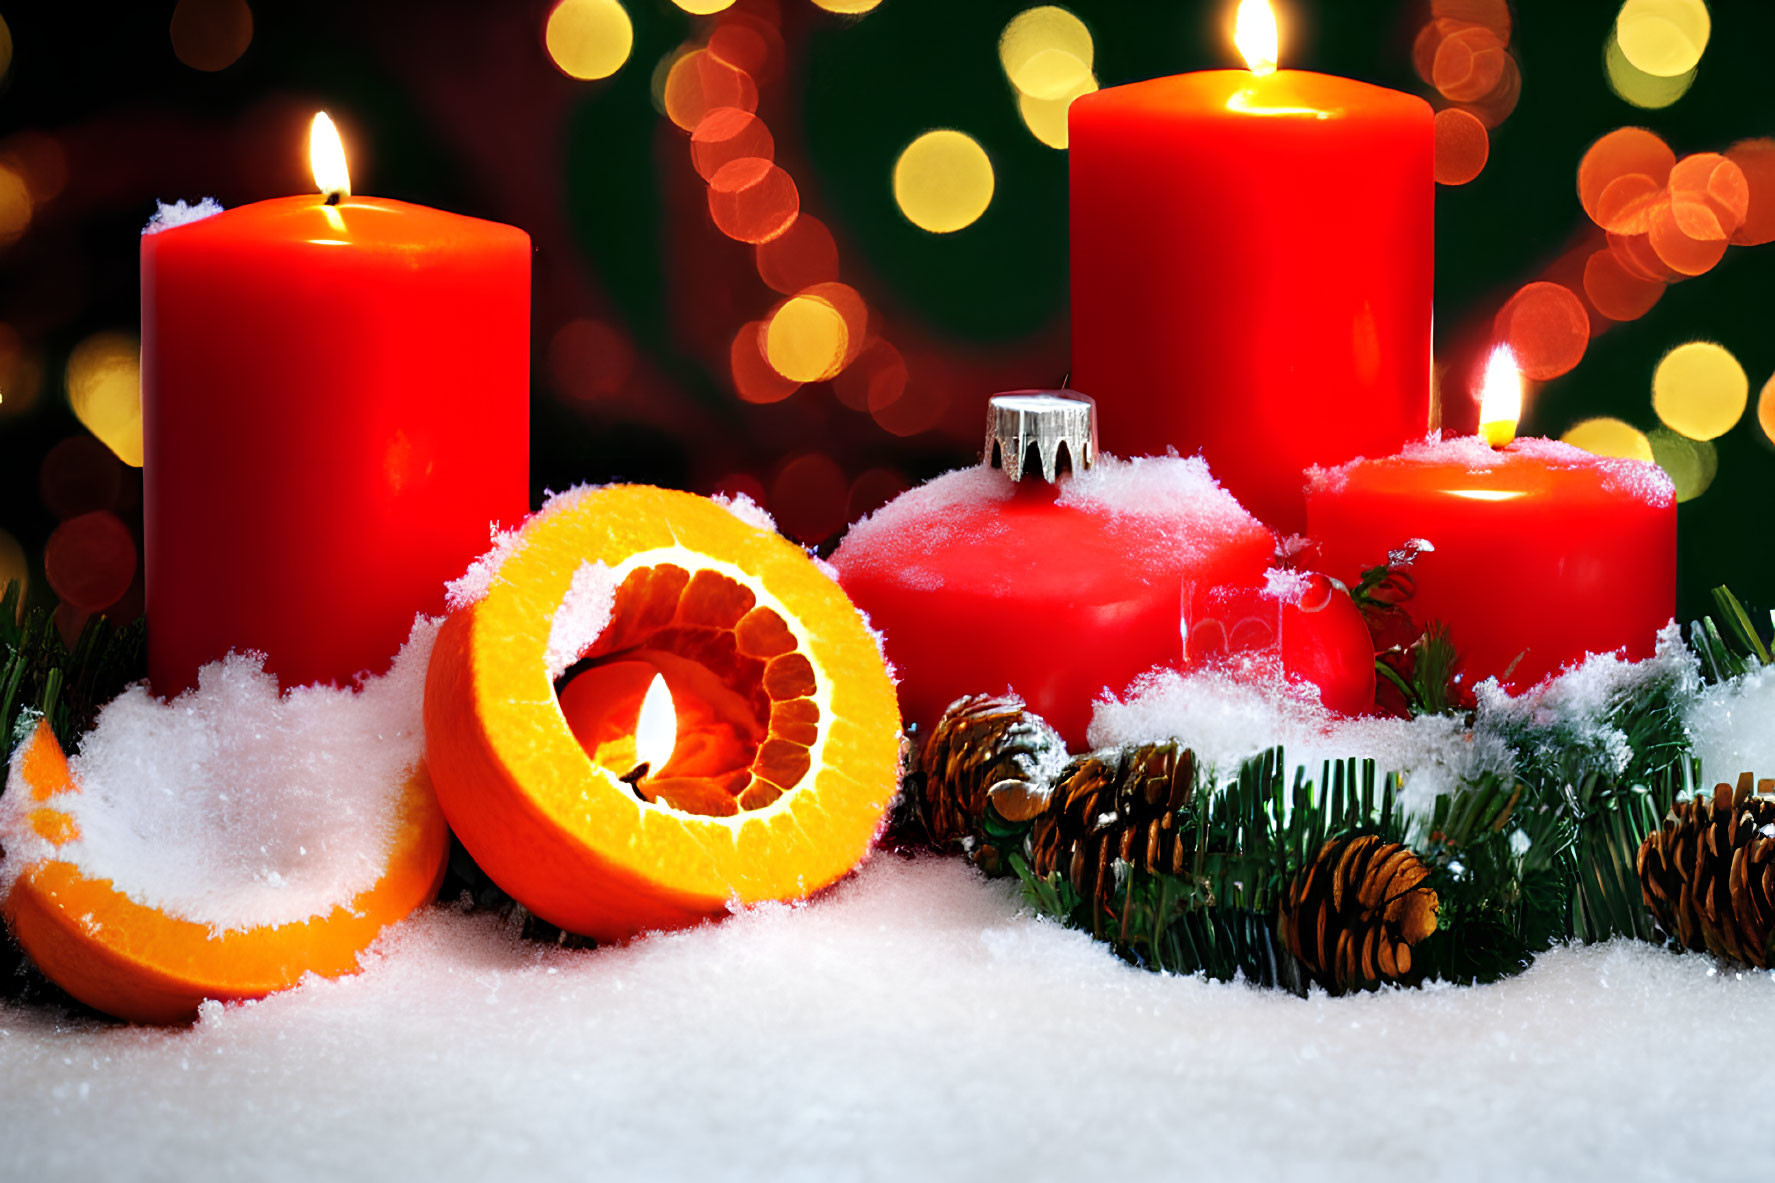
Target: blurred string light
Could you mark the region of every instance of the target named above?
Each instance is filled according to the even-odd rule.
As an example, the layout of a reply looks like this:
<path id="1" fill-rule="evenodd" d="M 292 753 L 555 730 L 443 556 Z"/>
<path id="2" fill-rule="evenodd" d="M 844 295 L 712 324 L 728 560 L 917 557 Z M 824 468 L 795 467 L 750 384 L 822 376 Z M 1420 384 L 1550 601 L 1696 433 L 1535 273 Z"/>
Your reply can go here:
<path id="1" fill-rule="evenodd" d="M 844 15 L 860 15 L 870 12 L 880 5 L 881 0 L 813 0 L 815 6 L 829 12 Z"/>
<path id="2" fill-rule="evenodd" d="M 1583 358 L 1589 339 L 1589 319 L 1582 302 L 1566 285 L 1540 280 L 1521 288 L 1497 315 L 1495 338 L 1511 347 L 1523 377 L 1544 382 L 1568 372 Z"/>
<path id="3" fill-rule="evenodd" d="M 1047 146 L 1062 150 L 1068 147 L 1068 110 L 1074 100 L 1099 88 L 1093 72 L 1094 44 L 1087 27 L 1072 13 L 1055 5 L 1028 9 L 1009 20 L 1001 34 L 999 45 L 1000 63 L 1017 96 L 1019 113 L 1033 137 Z"/>
<path id="4" fill-rule="evenodd" d="M 1670 477 L 1675 486 L 1677 501 L 1687 502 L 1705 493 L 1717 475 L 1719 464 L 1718 452 L 1713 442 L 1694 440 L 1665 428 L 1657 428 L 1648 434 L 1654 460 Z"/>
<path id="5" fill-rule="evenodd" d="M 596 80 L 611 76 L 627 61 L 633 46 L 633 27 L 627 12 L 617 0 L 559 0 L 548 16 L 544 34 L 545 47 L 555 66 L 568 76 L 582 80 Z"/>
<path id="6" fill-rule="evenodd" d="M 175 55 L 186 66 L 205 72 L 224 70 L 238 60 L 250 46 L 254 30 L 253 14 L 246 0 L 178 0 L 171 17 L 169 33 Z"/>
<path id="7" fill-rule="evenodd" d="M 98 333 L 77 345 L 68 358 L 65 377 L 67 396 L 73 412 L 80 422 L 127 464 L 137 468 L 143 465 L 142 421 L 140 393 L 139 341 L 133 336 L 120 333 Z"/>
<path id="8" fill-rule="evenodd" d="M 1620 419 L 1611 417 L 1596 417 L 1581 421 L 1567 430 L 1561 438 L 1565 442 L 1600 456 L 1640 460 L 1650 462 L 1654 460 L 1654 450 L 1646 434 Z"/>
<path id="9" fill-rule="evenodd" d="M 1615 23 L 1614 36 L 1627 62 L 1645 74 L 1661 78 L 1676 78 L 1695 69 L 1707 45 L 1711 30 L 1710 16 L 1704 0 L 1626 0 L 1619 10 Z"/>
<path id="10" fill-rule="evenodd" d="M 13 134 L 0 144 L 0 163 L 23 177 L 34 206 L 41 207 L 55 199 L 65 186 L 68 178 L 68 164 L 65 150 L 54 136 L 34 130 L 26 130 Z"/>
<path id="11" fill-rule="evenodd" d="M 1734 355 L 1720 344 L 1696 340 L 1674 348 L 1659 363 L 1653 375 L 1653 408 L 1667 427 L 1694 440 L 1710 440 L 1725 434 L 1741 419 L 1748 404 L 1749 386 L 1747 375 Z"/>
<path id="12" fill-rule="evenodd" d="M 1432 0 L 1429 17 L 1415 38 L 1412 51 L 1413 65 L 1422 80 L 1436 91 L 1438 109 L 1435 126 L 1435 178 L 1441 185 L 1463 185 L 1479 176 L 1488 160 L 1490 133 L 1512 113 L 1521 95 L 1521 69 L 1509 49 L 1513 23 L 1507 0 Z"/>
<path id="13" fill-rule="evenodd" d="M 973 224 L 989 207 L 995 187 L 991 163 L 984 149 L 973 137 L 955 129 L 937 129 L 921 134 L 903 150 L 893 169 L 893 191 L 900 210 L 914 225 L 932 233 L 952 233 Z"/>
<path id="14" fill-rule="evenodd" d="M 1772 375 L 1760 392 L 1758 403 L 1758 422 L 1764 434 L 1771 443 L 1775 443 L 1775 375 Z"/>
<path id="15" fill-rule="evenodd" d="M 1605 75 L 1612 91 L 1629 104 L 1645 109 L 1661 109 L 1674 103 L 1688 92 L 1698 74 L 1698 67 L 1672 77 L 1662 77 L 1646 73 L 1632 64 L 1622 50 L 1617 35 L 1611 30 L 1604 52 Z"/>
<path id="16" fill-rule="evenodd" d="M 0 248 L 13 243 L 25 234 L 33 217 L 34 203 L 28 181 L 21 171 L 9 164 L 0 164 Z"/>
<path id="17" fill-rule="evenodd" d="M 772 368 L 787 379 L 799 383 L 823 381 L 835 377 L 842 367 L 849 344 L 849 331 L 844 319 L 831 302 L 817 295 L 803 294 L 788 299 L 769 318 L 765 336 L 765 355 Z"/>
<path id="18" fill-rule="evenodd" d="M 711 15 L 722 11 L 732 6 L 735 0 L 673 0 L 677 7 L 693 15 Z"/>

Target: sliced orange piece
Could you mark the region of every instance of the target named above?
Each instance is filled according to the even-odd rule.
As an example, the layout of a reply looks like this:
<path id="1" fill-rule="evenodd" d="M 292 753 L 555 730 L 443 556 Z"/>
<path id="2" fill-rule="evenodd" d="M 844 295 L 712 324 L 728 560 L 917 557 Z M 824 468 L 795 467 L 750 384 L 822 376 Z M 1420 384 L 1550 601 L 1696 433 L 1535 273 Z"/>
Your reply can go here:
<path id="1" fill-rule="evenodd" d="M 326 915 L 280 925 L 221 931 L 142 905 L 114 888 L 110 880 L 92 878 L 70 863 L 48 856 L 23 869 L 0 905 L 19 944 L 47 976 L 74 997 L 113 1016 L 136 1022 L 174 1023 L 192 1020 L 204 999 L 231 1001 L 258 998 L 293 985 L 308 972 L 332 978 L 358 970 L 358 955 L 389 925 L 435 897 L 448 855 L 448 831 L 421 764 L 405 785 L 386 870 L 377 884 Z M 50 728 L 38 723 L 15 758 L 12 792 L 28 792 L 36 806 L 22 816 L 36 836 L 59 848 L 78 837 L 77 822 L 56 800 L 80 789 Z M 9 844 L 23 835 L 6 835 Z"/>
<path id="2" fill-rule="evenodd" d="M 894 689 L 874 637 L 844 593 L 797 547 L 700 496 L 648 487 L 618 486 L 567 494 L 547 505 L 524 526 L 482 599 L 454 613 L 440 631 L 428 673 L 425 708 L 428 764 L 450 825 L 484 871 L 531 912 L 564 929 L 606 941 L 696 923 L 738 903 L 801 898 L 847 874 L 867 852 L 896 788 L 900 723 Z M 554 622 L 582 565 L 603 563 L 614 591 L 610 621 L 580 654 L 578 688 L 597 683 L 587 696 L 614 720 L 605 727 L 580 703 L 570 726 L 545 661 Z M 659 774 L 630 785 L 603 754 L 616 745 L 610 737 L 634 726 L 636 700 L 653 669 L 671 683 L 681 722 L 675 754 Z M 714 742 L 699 742 L 697 718 L 726 720 Z"/>

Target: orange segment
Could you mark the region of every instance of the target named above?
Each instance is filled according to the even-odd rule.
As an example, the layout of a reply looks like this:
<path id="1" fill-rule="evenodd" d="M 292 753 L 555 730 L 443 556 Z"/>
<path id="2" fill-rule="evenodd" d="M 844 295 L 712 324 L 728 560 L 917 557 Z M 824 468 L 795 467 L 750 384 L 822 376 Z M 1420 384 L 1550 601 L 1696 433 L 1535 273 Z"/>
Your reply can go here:
<path id="1" fill-rule="evenodd" d="M 358 970 L 358 955 L 389 925 L 435 897 L 448 854 L 448 832 L 421 764 L 407 783 L 386 870 L 377 884 L 328 914 L 286 924 L 220 932 L 133 901 L 104 879 L 91 878 L 70 863 L 47 855 L 23 870 L 0 905 L 18 942 L 45 974 L 75 998 L 116 1017 L 138 1022 L 173 1023 L 193 1019 L 201 1001 L 255 999 L 291 986 L 309 972 L 332 978 Z M 79 791 L 52 731 L 39 723 L 15 763 L 16 781 L 9 791 L 25 791 L 46 804 L 30 812 L 28 821 L 38 836 L 59 848 L 77 836 L 72 817 L 54 806 L 56 796 Z"/>
<path id="2" fill-rule="evenodd" d="M 722 915 L 730 903 L 800 898 L 842 877 L 867 853 L 895 789 L 900 724 L 895 695 L 876 642 L 843 592 L 798 547 L 691 493 L 619 485 L 560 497 L 527 522 L 486 597 L 452 615 L 439 635 L 428 675 L 425 709 L 428 760 L 443 808 L 457 834 L 484 870 L 527 909 L 564 929 L 608 941 Z M 604 563 L 615 584 L 609 623 L 580 653 L 579 672 L 558 695 L 544 659 L 552 627 L 581 565 Z M 642 689 L 656 670 L 668 682 L 679 719 L 678 744 L 666 766 L 630 785 L 622 779 Z"/>

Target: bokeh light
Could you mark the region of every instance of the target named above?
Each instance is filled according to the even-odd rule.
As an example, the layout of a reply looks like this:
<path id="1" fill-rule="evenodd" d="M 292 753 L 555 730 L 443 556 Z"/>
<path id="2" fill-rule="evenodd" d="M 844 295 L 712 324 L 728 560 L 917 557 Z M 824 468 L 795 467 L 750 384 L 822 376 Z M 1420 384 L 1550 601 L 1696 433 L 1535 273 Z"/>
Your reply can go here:
<path id="1" fill-rule="evenodd" d="M 1611 248 L 1595 251 L 1586 262 L 1583 279 L 1585 295 L 1598 312 L 1611 320 L 1622 322 L 1634 320 L 1644 315 L 1659 301 L 1666 287 L 1663 282 L 1630 271 Z"/>
<path id="2" fill-rule="evenodd" d="M 882 0 L 813 0 L 815 6 L 829 12 L 842 15 L 860 15 L 870 12 L 880 4 Z"/>
<path id="3" fill-rule="evenodd" d="M 903 214 L 917 227 L 933 233 L 951 233 L 971 225 L 987 210 L 994 192 L 994 174 L 986 151 L 970 136 L 954 129 L 939 129 L 923 133 L 903 150 L 893 170 L 893 187 L 896 201 Z"/>
<path id="4" fill-rule="evenodd" d="M 1611 182 L 1634 173 L 1644 175 L 1656 186 L 1663 187 L 1676 161 L 1675 155 L 1662 138 L 1644 128 L 1624 127 L 1608 133 L 1597 140 L 1586 151 L 1578 167 L 1577 182 L 1580 201 L 1586 213 L 1599 225 L 1604 225 L 1597 209 L 1602 195 Z"/>
<path id="5" fill-rule="evenodd" d="M 1698 340 L 1674 348 L 1659 362 L 1653 377 L 1653 407 L 1665 426 L 1694 440 L 1710 440 L 1725 434 L 1739 421 L 1747 407 L 1749 390 L 1748 377 L 1734 355 L 1720 344 Z"/>
<path id="6" fill-rule="evenodd" d="M 231 65 L 243 55 L 252 41 L 254 28 L 252 11 L 245 0 L 178 0 L 170 21 L 170 37 L 175 55 L 186 66 L 205 72 L 221 71 Z"/>
<path id="7" fill-rule="evenodd" d="M 1654 460 L 1670 477 L 1675 487 L 1678 502 L 1687 502 L 1705 493 L 1717 475 L 1719 463 L 1717 449 L 1712 442 L 1694 440 L 1664 428 L 1657 428 L 1648 434 Z"/>
<path id="8" fill-rule="evenodd" d="M 9 27 L 2 16 L 0 18 L 0 77 L 4 77 L 10 67 L 13 54 L 13 42 Z"/>
<path id="9" fill-rule="evenodd" d="M 844 519 L 849 485 L 840 466 L 827 454 L 814 452 L 800 454 L 785 461 L 771 481 L 768 508 L 786 534 L 808 544 L 818 544 L 838 533 L 846 524 Z"/>
<path id="10" fill-rule="evenodd" d="M 0 595 L 3 595 L 7 584 L 16 582 L 22 585 L 21 591 L 29 591 L 29 567 L 26 553 L 17 539 L 7 531 L 0 529 Z M 16 619 L 23 616 L 24 597 L 21 593 Z"/>
<path id="11" fill-rule="evenodd" d="M 627 336 L 603 321 L 579 317 L 563 324 L 550 339 L 547 355 L 549 371 L 558 389 L 573 398 L 589 401 L 607 397 L 620 391 L 627 383 L 636 365 L 635 351 Z"/>
<path id="12" fill-rule="evenodd" d="M 95 511 L 116 509 L 124 487 L 124 467 L 109 449 L 91 436 L 78 435 L 64 438 L 47 453 L 39 469 L 39 490 L 43 503 L 57 519 L 66 519 Z"/>
<path id="13" fill-rule="evenodd" d="M 1691 277 L 1706 273 L 1722 259 L 1728 244 L 1724 239 L 1697 239 L 1687 234 L 1678 220 L 1673 202 L 1666 200 L 1654 206 L 1650 212 L 1647 239 L 1661 262 L 1680 275 Z"/>
<path id="14" fill-rule="evenodd" d="M 39 131 L 27 130 L 13 134 L 0 144 L 0 163 L 23 176 L 34 206 L 42 207 L 60 194 L 68 179 L 68 164 L 65 150 L 55 137 Z"/>
<path id="15" fill-rule="evenodd" d="M 1696 153 L 1682 159 L 1673 167 L 1669 180 L 1669 190 L 1678 227 L 1689 237 L 1704 240 L 1726 240 L 1741 227 L 1747 217 L 1750 197 L 1749 183 L 1741 167 L 1729 158 L 1717 153 Z"/>
<path id="16" fill-rule="evenodd" d="M 719 107 L 709 111 L 697 125 L 691 137 L 691 153 L 693 165 L 700 176 L 707 182 L 728 162 L 745 158 L 771 160 L 774 156 L 774 140 L 767 126 L 755 114 L 739 108 Z"/>
<path id="17" fill-rule="evenodd" d="M 1458 106 L 1438 111 L 1434 119 L 1434 175 L 1437 183 L 1450 186 L 1465 184 L 1477 177 L 1483 169 L 1489 156 L 1489 135 L 1484 125 L 1476 116 Z"/>
<path id="18" fill-rule="evenodd" d="M 1001 64 L 1009 81 L 1021 94 L 1039 101 L 1058 101 L 1075 94 L 1092 73 L 1095 46 L 1085 23 L 1066 9 L 1049 5 L 1029 9 L 1010 19 L 1000 36 L 999 50 Z"/>
<path id="19" fill-rule="evenodd" d="M 901 382 L 899 396 L 869 408 L 876 425 L 895 436 L 907 437 L 925 432 L 937 426 L 948 411 L 951 398 L 949 386 L 932 378 L 931 372 L 941 370 L 942 361 L 929 355 L 920 355 L 918 359 L 903 359 L 907 377 Z"/>
<path id="20" fill-rule="evenodd" d="M 45 578 L 62 601 L 84 612 L 99 612 L 117 602 L 128 590 L 136 572 L 137 546 L 129 530 L 112 512 L 98 511 L 73 517 L 61 523 L 50 536 L 44 551 Z"/>
<path id="21" fill-rule="evenodd" d="M 1767 439 L 1775 445 L 1775 375 L 1772 375 L 1760 392 L 1758 404 L 1758 422 Z"/>
<path id="22" fill-rule="evenodd" d="M 1619 419 L 1610 417 L 1596 417 L 1579 422 L 1566 431 L 1561 437 L 1564 442 L 1601 456 L 1640 460 L 1649 462 L 1654 459 L 1653 449 L 1646 435 L 1631 425 Z"/>
<path id="23" fill-rule="evenodd" d="M 711 15 L 722 11 L 732 6 L 735 0 L 672 0 L 675 5 L 684 11 L 693 15 Z"/>
<path id="24" fill-rule="evenodd" d="M 1547 381 L 1567 373 L 1581 361 L 1589 340 L 1589 317 L 1579 297 L 1564 285 L 1547 281 L 1537 281 L 1524 286 L 1499 312 L 1496 324 L 1496 338 L 1509 345 L 1524 377 L 1537 381 Z"/>
<path id="25" fill-rule="evenodd" d="M 1710 16 L 1703 0 L 1626 0 L 1615 19 L 1615 36 L 1626 59 L 1637 69 L 1655 77 L 1671 78 L 1684 74 L 1697 66 L 1709 40 L 1711 28 Z"/>
<path id="26" fill-rule="evenodd" d="M 582 80 L 598 80 L 614 74 L 626 62 L 633 47 L 634 31 L 628 13 L 617 0 L 560 0 L 548 15 L 544 37 L 546 50 L 556 67 L 570 77 Z"/>
<path id="27" fill-rule="evenodd" d="M 78 420 L 125 463 L 140 468 L 143 462 L 139 343 L 133 335 L 106 332 L 93 335 L 74 347 L 66 366 L 66 392 L 71 407 Z"/>
<path id="28" fill-rule="evenodd" d="M 908 374 L 905 359 L 898 349 L 885 339 L 877 338 L 870 341 L 833 383 L 834 393 L 840 403 L 854 411 L 874 413 L 895 403 L 905 393 Z"/>
<path id="29" fill-rule="evenodd" d="M 710 179 L 708 198 L 710 213 L 717 227 L 730 238 L 753 244 L 767 243 L 786 232 L 797 218 L 799 211 L 799 195 L 793 180 L 787 172 L 769 160 L 758 158 L 741 158 L 724 164 Z"/>
<path id="30" fill-rule="evenodd" d="M 751 12 L 732 12 L 725 16 L 710 35 L 706 48 L 716 58 L 751 76 L 757 85 L 762 86 L 774 81 L 782 72 L 786 51 L 780 30 L 772 23 Z"/>
<path id="31" fill-rule="evenodd" d="M 1017 97 L 1019 112 L 1027 128 L 1038 141 L 1052 148 L 1063 150 L 1069 146 L 1069 110 L 1075 99 L 1098 90 L 1098 83 L 1095 77 L 1087 73 L 1070 92 L 1055 100 L 1037 99 L 1020 92 Z"/>
<path id="32" fill-rule="evenodd" d="M 757 87 L 750 75 L 714 55 L 707 48 L 693 50 L 676 58 L 670 67 L 664 85 L 662 99 L 666 115 L 681 129 L 692 132 L 716 108 L 736 108 L 743 111 L 755 111 L 757 106 Z"/>
<path id="33" fill-rule="evenodd" d="M 1775 139 L 1765 137 L 1742 141 L 1733 145 L 1726 154 L 1742 171 L 1746 179 L 1748 202 L 1745 220 L 1731 238 L 1731 242 L 1738 245 L 1758 245 L 1775 240 Z"/>
<path id="34" fill-rule="evenodd" d="M 1632 105 L 1645 109 L 1660 109 L 1671 105 L 1684 96 L 1692 86 L 1699 70 L 1693 69 L 1673 77 L 1659 77 L 1640 70 L 1630 62 L 1622 51 L 1617 38 L 1611 29 L 1604 51 L 1605 74 L 1611 89 L 1618 97 Z"/>
<path id="35" fill-rule="evenodd" d="M 41 365 L 35 354 L 11 325 L 0 323 L 0 420 L 19 417 L 36 404 L 41 388 Z"/>
<path id="36" fill-rule="evenodd" d="M 765 321 L 754 321 L 742 326 L 730 345 L 730 372 L 736 393 L 743 401 L 755 404 L 767 404 L 783 401 L 798 390 L 801 383 L 784 377 L 772 368 L 764 353 L 764 337 L 767 326 Z"/>
<path id="37" fill-rule="evenodd" d="M 1431 61 L 1431 82 L 1444 97 L 1455 102 L 1471 102 L 1479 100 L 1496 88 L 1503 77 L 1506 55 L 1502 41 L 1489 29 L 1482 26 L 1466 26 L 1442 38 Z"/>
<path id="38" fill-rule="evenodd" d="M 816 217 L 802 213 L 783 235 L 755 247 L 756 265 L 760 276 L 769 287 L 783 295 L 791 295 L 815 284 L 835 280 L 839 272 L 838 248 L 829 229 Z"/>
<path id="39" fill-rule="evenodd" d="M 1644 234 L 1649 231 L 1652 213 L 1666 198 L 1665 186 L 1643 173 L 1630 173 L 1614 178 L 1604 188 L 1596 201 L 1595 220 L 1605 230 L 1622 235 Z"/>
<path id="40" fill-rule="evenodd" d="M 28 182 L 20 170 L 0 163 L 0 247 L 10 244 L 23 235 L 28 228 L 33 214 L 34 204 Z"/>
<path id="41" fill-rule="evenodd" d="M 801 294 L 786 300 L 769 318 L 765 336 L 765 355 L 772 368 L 785 378 L 798 383 L 822 381 L 835 376 L 843 367 L 850 344 L 850 333 L 844 317 L 833 304 L 818 294 Z"/>

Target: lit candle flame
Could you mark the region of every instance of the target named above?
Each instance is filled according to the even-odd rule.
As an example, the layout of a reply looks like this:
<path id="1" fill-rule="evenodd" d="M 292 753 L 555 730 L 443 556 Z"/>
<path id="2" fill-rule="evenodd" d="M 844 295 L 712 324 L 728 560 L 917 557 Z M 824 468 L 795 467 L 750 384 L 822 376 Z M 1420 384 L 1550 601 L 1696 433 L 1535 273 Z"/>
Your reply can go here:
<path id="1" fill-rule="evenodd" d="M 1487 363 L 1481 391 L 1479 435 L 1492 447 L 1499 448 L 1513 441 L 1522 409 L 1523 384 L 1521 373 L 1512 350 L 1506 345 L 1499 345 L 1492 352 Z"/>
<path id="2" fill-rule="evenodd" d="M 316 185 L 331 205 L 350 195 L 350 180 L 342 143 L 335 125 L 325 111 L 316 114 L 312 123 L 309 146 L 311 170 Z"/>
<path id="3" fill-rule="evenodd" d="M 635 739 L 639 775 L 656 772 L 669 761 L 675 749 L 677 737 L 677 719 L 671 693 L 664 677 L 656 673 L 643 699 L 638 718 Z"/>
<path id="4" fill-rule="evenodd" d="M 1267 0 L 1242 0 L 1236 14 L 1234 41 L 1252 73 L 1260 77 L 1274 73 L 1278 64 L 1279 38 L 1275 15 Z"/>

